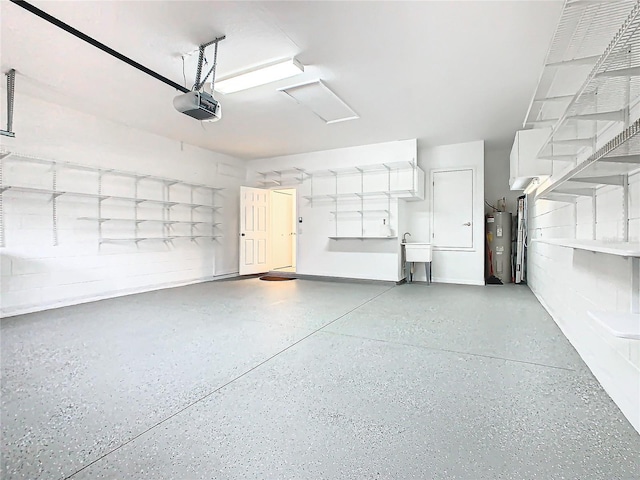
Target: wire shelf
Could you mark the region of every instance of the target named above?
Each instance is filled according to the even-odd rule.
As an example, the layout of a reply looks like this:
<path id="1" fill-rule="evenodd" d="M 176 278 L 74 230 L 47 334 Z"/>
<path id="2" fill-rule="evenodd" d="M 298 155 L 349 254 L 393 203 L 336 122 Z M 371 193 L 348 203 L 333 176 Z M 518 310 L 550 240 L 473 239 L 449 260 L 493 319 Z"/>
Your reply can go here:
<path id="1" fill-rule="evenodd" d="M 614 122 L 623 122 L 628 119 L 628 108 L 640 95 L 640 1 L 635 1 L 633 9 L 593 68 L 582 86 L 569 102 L 553 128 L 551 134 L 538 153 L 540 157 L 552 156 L 555 150 L 552 140 L 556 138 L 563 138 L 578 131 L 574 122 L 585 120 L 596 122 L 605 122 L 606 126 Z M 591 138 L 595 140 L 602 129 L 596 125 L 591 128 Z M 579 151 L 573 155 L 578 156 Z"/>
<path id="2" fill-rule="evenodd" d="M 346 214 L 358 214 L 362 215 L 379 214 L 389 214 L 389 210 L 375 210 L 371 209 L 371 210 L 366 209 L 364 210 L 345 210 L 331 211 L 330 213 L 335 215 Z"/>
<path id="3" fill-rule="evenodd" d="M 399 238 L 396 236 L 330 236 L 327 238 L 334 240 L 362 240 L 373 239 L 378 240 L 395 239 Z"/>
<path id="4" fill-rule="evenodd" d="M 362 165 L 344 168 L 327 169 L 305 172 L 308 176 L 317 177 L 331 177 L 339 175 L 359 175 L 363 173 L 385 173 L 392 171 L 410 170 L 416 168 L 416 163 L 413 161 L 399 161 L 397 162 L 388 162 L 376 164 Z"/>
<path id="5" fill-rule="evenodd" d="M 2 202 L 4 195 L 13 199 L 14 193 L 23 194 L 24 199 L 31 195 L 44 195 L 51 207 L 54 246 L 58 244 L 58 206 L 62 199 L 68 197 L 73 199 L 82 198 L 94 199 L 97 206 L 97 217 L 80 217 L 79 220 L 90 220 L 98 223 L 98 231 L 99 243 L 154 241 L 169 241 L 180 238 L 219 238 L 215 234 L 221 223 L 213 219 L 205 221 L 203 215 L 214 217 L 221 206 L 215 204 L 215 194 L 224 189 L 199 183 L 185 182 L 180 180 L 113 169 L 78 164 L 26 155 L 0 147 L 0 228 L 0 246 L 4 246 L 4 224 Z M 69 174 L 73 170 L 94 174 L 96 193 L 82 192 L 60 188 L 59 180 L 62 173 Z M 8 163 L 12 164 L 10 171 L 22 172 L 21 166 L 31 166 L 31 176 L 40 183 L 45 180 L 51 182 L 46 186 L 3 183 L 2 168 Z M 103 182 L 106 175 L 116 175 L 134 179 L 136 184 L 127 181 L 127 188 L 136 190 L 133 196 L 113 195 L 104 191 Z M 133 238 L 104 238 L 103 233 L 104 222 L 126 222 L 134 225 L 136 233 Z M 138 196 L 138 182 L 142 180 L 154 182 L 163 194 L 151 195 L 162 198 L 147 198 Z M 140 236 L 138 230 L 139 225 L 147 222 L 162 225 L 164 236 L 156 237 Z M 102 213 L 104 207 L 121 207 L 123 202 L 132 211 L 131 216 L 125 213 L 123 218 L 106 217 Z M 169 200 L 172 196 L 172 185 L 183 185 L 190 189 L 190 199 L 186 201 Z M 157 213 L 165 218 L 137 218 L 141 204 L 150 204 Z M 194 203 L 195 189 L 207 189 L 200 195 L 208 195 L 204 203 Z M 190 235 L 173 235 L 172 232 L 181 233 L 177 225 L 190 226 Z M 170 220 L 171 212 L 175 212 L 184 220 Z M 199 227 L 210 227 L 211 231 L 210 235 L 203 235 L 203 229 Z M 48 169 L 33 169 L 34 165 L 43 165 Z M 148 208 L 144 208 L 146 214 L 153 217 Z M 183 209 L 188 209 L 186 215 Z M 196 209 L 202 209 L 196 214 Z M 41 179 L 43 173 L 47 174 Z"/>
<path id="6" fill-rule="evenodd" d="M 105 194 L 94 194 L 62 190 L 56 190 L 41 188 L 12 185 L 2 185 L 0 192 L 9 192 L 14 191 L 16 192 L 42 194 L 56 196 L 68 195 L 67 196 L 98 199 L 102 201 L 107 200 L 112 200 L 137 203 L 152 203 L 170 207 L 177 206 L 185 206 L 193 208 L 197 208 L 220 209 L 220 206 L 213 205 L 171 201 L 167 201 L 155 199 L 117 196 Z"/>
<path id="7" fill-rule="evenodd" d="M 169 242 L 178 239 L 187 239 L 194 240 L 200 238 L 205 238 L 212 239 L 221 238 L 221 235 L 184 235 L 180 236 L 172 235 L 173 236 L 153 237 L 136 237 L 114 238 L 102 238 L 101 243 L 135 243 L 149 241 L 156 241 Z"/>
<path id="8" fill-rule="evenodd" d="M 303 196 L 304 199 L 309 200 L 325 200 L 348 199 L 356 200 L 362 198 L 377 198 L 381 199 L 392 198 L 413 198 L 418 192 L 414 190 L 384 190 L 386 191 L 364 192 L 343 193 L 333 194 L 324 194 Z"/>
<path id="9" fill-rule="evenodd" d="M 640 170 L 640 119 L 639 119 L 583 162 L 571 169 L 562 176 L 547 184 L 537 192 L 537 198 L 548 198 L 564 186 L 571 182 L 570 186 L 577 188 L 576 179 L 579 184 L 581 180 L 592 179 L 592 183 L 583 187 L 588 188 L 596 188 L 601 185 L 616 184 L 616 177 L 631 174 Z"/>
<path id="10" fill-rule="evenodd" d="M 637 0 L 613 0 L 598 2 L 578 0 L 567 0 L 548 53 L 544 68 L 524 122 L 524 127 L 532 126 L 541 121 L 555 122 L 570 102 L 576 90 L 584 81 L 592 67 L 605 51 L 614 36 L 638 4 Z M 566 69 L 567 65 L 572 65 L 572 69 Z"/>
<path id="11" fill-rule="evenodd" d="M 263 171 L 255 172 L 258 174 L 268 178 L 275 176 L 299 175 L 306 173 L 306 169 L 296 168 L 286 168 L 288 169 L 275 170 Z"/>
<path id="12" fill-rule="evenodd" d="M 94 217 L 78 217 L 79 220 L 82 220 L 98 222 L 111 222 L 134 223 L 156 223 L 166 225 L 196 225 L 217 226 L 222 224 L 220 222 L 198 221 L 176 220 L 149 219 L 119 218 Z"/>
<path id="13" fill-rule="evenodd" d="M 146 180 L 157 181 L 169 185 L 174 185 L 178 184 L 195 188 L 202 188 L 214 191 L 221 191 L 225 188 L 211 186 L 199 183 L 188 182 L 170 178 L 114 169 L 78 164 L 70 162 L 47 159 L 35 156 L 27 155 L 11 151 L 4 148 L 0 147 L 0 159 L 21 162 L 62 167 L 76 170 L 123 176 L 139 180 Z"/>
<path id="14" fill-rule="evenodd" d="M 14 185 L 5 185 L 0 188 L 0 192 L 5 192 L 9 193 L 13 192 L 28 193 L 49 195 L 57 197 L 63 195 L 69 195 L 77 197 L 98 199 L 102 200 L 107 198 L 107 196 L 103 195 L 78 192 L 72 192 L 56 190 L 45 188 L 33 187 Z"/>

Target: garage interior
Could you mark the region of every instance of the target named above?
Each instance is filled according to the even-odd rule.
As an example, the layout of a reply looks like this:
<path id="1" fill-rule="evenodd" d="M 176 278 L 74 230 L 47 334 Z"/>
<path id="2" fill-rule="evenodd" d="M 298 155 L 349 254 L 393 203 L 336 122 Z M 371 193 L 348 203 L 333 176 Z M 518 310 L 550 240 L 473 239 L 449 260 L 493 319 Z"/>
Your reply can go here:
<path id="1" fill-rule="evenodd" d="M 639 479 L 640 473 L 640 0 L 352 2 L 78 1 L 1 1 L 0 248 L 1 478 L 222 478 Z"/>

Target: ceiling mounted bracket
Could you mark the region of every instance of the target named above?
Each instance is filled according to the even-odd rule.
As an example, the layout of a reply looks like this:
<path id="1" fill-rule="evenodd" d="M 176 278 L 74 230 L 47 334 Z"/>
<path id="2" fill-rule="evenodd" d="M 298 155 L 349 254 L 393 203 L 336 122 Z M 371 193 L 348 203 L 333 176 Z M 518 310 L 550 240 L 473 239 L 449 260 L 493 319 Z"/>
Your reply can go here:
<path id="1" fill-rule="evenodd" d="M 14 98 L 15 94 L 15 76 L 16 72 L 15 69 L 11 69 L 6 73 L 7 81 L 7 126 L 6 130 L 0 130 L 0 135 L 15 137 L 15 133 L 12 131 L 13 127 Z"/>
<path id="2" fill-rule="evenodd" d="M 205 83 L 208 77 L 213 73 L 212 82 L 212 87 L 215 80 L 215 70 L 217 62 L 217 55 L 218 43 L 226 38 L 226 36 L 222 36 L 218 37 L 211 41 L 203 44 L 199 46 L 199 54 L 197 70 L 196 75 L 196 80 L 192 90 L 199 91 Z M 215 44 L 214 59 L 213 64 L 211 68 L 205 77 L 201 80 L 202 71 L 203 63 L 205 59 L 205 49 L 212 44 Z"/>

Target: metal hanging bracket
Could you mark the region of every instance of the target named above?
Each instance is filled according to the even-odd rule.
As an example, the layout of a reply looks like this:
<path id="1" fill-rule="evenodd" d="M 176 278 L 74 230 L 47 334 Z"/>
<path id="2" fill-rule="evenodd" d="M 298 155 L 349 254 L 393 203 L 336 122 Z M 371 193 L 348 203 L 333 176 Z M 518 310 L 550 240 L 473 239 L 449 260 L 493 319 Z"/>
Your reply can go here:
<path id="1" fill-rule="evenodd" d="M 11 69 L 6 73 L 7 81 L 7 126 L 6 130 L 0 130 L 0 134 L 6 136 L 11 137 L 15 137 L 15 133 L 13 131 L 13 117 L 14 107 L 15 85 L 15 69 Z"/>
<path id="2" fill-rule="evenodd" d="M 212 82 L 212 87 L 215 80 L 215 70 L 217 62 L 217 55 L 218 43 L 226 38 L 226 36 L 222 36 L 218 37 L 211 41 L 206 43 L 199 46 L 199 53 L 198 64 L 196 74 L 196 79 L 192 90 L 198 91 L 202 88 L 206 81 L 209 76 L 213 73 Z M 214 60 L 211 68 L 204 78 L 201 79 L 202 69 L 205 58 L 205 49 L 214 43 L 215 47 Z"/>

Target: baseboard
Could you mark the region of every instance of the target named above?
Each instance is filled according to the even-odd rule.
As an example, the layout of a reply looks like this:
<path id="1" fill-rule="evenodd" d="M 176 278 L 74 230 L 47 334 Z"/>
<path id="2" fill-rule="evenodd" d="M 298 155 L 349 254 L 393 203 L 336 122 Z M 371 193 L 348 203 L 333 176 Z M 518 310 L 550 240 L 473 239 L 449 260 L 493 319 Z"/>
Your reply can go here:
<path id="1" fill-rule="evenodd" d="M 238 272 L 232 272 L 213 276 L 204 277 L 188 281 L 180 282 L 173 282 L 138 288 L 137 289 L 121 290 L 107 292 L 101 295 L 94 295 L 83 297 L 78 297 L 71 299 L 66 299 L 46 304 L 11 307 L 7 309 L 0 310 L 0 318 L 5 318 L 60 308 L 114 298 L 132 295 L 171 288 L 181 287 L 206 282 L 223 280 L 233 278 L 238 276 Z"/>
<path id="2" fill-rule="evenodd" d="M 237 272 L 233 272 L 216 275 L 209 280 L 204 280 L 207 281 L 217 281 L 230 280 L 239 279 L 243 277 L 240 277 L 239 272 L 235 271 Z M 197 283 L 201 283 L 203 282 L 199 282 Z"/>
<path id="3" fill-rule="evenodd" d="M 465 279 L 457 279 L 445 278 L 433 277 L 432 280 L 433 283 L 457 284 L 461 285 L 484 286 L 485 284 L 484 279 L 480 281 Z"/>
<path id="4" fill-rule="evenodd" d="M 337 282 L 370 284 L 387 285 L 396 285 L 397 282 L 384 280 L 376 280 L 344 277 L 340 277 L 316 275 L 303 274 L 292 272 L 287 272 L 271 271 L 267 273 L 271 276 L 278 276 L 288 278 L 296 278 L 308 280 Z"/>

